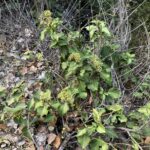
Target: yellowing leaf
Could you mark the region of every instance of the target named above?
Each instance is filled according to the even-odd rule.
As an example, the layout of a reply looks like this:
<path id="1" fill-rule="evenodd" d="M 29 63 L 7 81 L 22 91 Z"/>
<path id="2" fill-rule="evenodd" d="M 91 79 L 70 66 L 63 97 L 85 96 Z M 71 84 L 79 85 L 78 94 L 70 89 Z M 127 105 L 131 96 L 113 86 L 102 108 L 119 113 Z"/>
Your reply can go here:
<path id="1" fill-rule="evenodd" d="M 148 117 L 149 115 L 150 117 L 150 103 L 147 103 L 146 105 L 138 109 L 138 113 L 139 112 L 143 114 Z"/>
<path id="2" fill-rule="evenodd" d="M 77 137 L 82 136 L 87 133 L 87 132 L 86 128 L 82 128 L 84 129 L 80 129 L 78 132 Z"/>
<path id="3" fill-rule="evenodd" d="M 100 117 L 98 111 L 95 109 L 93 109 L 93 114 L 92 112 L 94 120 L 94 121 L 98 123 L 99 121 L 100 123 Z"/>
<path id="4" fill-rule="evenodd" d="M 41 101 L 37 101 L 39 102 L 35 102 L 35 110 L 38 108 L 43 106 L 43 102 Z"/>
<path id="5" fill-rule="evenodd" d="M 45 92 L 42 92 L 41 90 L 40 95 L 41 99 L 46 100 L 50 100 L 51 98 L 51 91 L 47 89 Z"/>
<path id="6" fill-rule="evenodd" d="M 86 29 L 89 31 L 90 35 L 90 39 L 92 39 L 95 32 L 99 30 L 98 29 L 97 26 L 93 25 L 89 25 L 91 26 L 87 26 Z"/>
<path id="7" fill-rule="evenodd" d="M 101 115 L 105 112 L 105 109 L 98 109 L 100 110 L 93 109 L 93 113 L 92 114 L 95 122 L 98 123 L 101 121 L 101 117 L 100 119 Z"/>
<path id="8" fill-rule="evenodd" d="M 105 132 L 105 127 L 101 124 L 99 124 L 97 128 L 97 132 L 101 133 L 105 133 L 106 131 Z"/>
<path id="9" fill-rule="evenodd" d="M 115 104 L 114 105 L 108 106 L 107 109 L 115 112 L 119 111 L 123 109 L 122 106 L 123 105 Z"/>

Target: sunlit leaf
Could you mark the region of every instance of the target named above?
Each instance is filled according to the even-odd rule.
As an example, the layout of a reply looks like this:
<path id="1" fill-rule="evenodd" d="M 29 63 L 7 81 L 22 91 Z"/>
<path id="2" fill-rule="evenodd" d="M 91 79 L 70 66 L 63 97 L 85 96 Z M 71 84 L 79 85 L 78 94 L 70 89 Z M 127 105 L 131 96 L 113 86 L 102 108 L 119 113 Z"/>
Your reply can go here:
<path id="1" fill-rule="evenodd" d="M 89 144 L 91 139 L 90 138 L 87 134 L 85 134 L 81 136 L 78 136 L 78 141 L 82 148 L 85 149 Z"/>
<path id="2" fill-rule="evenodd" d="M 111 105 L 107 107 L 107 109 L 115 112 L 119 111 L 123 109 L 122 105 L 116 104 L 112 105 Z"/>
<path id="3" fill-rule="evenodd" d="M 99 124 L 97 128 L 97 132 L 102 133 L 106 133 L 105 127 L 101 124 Z"/>

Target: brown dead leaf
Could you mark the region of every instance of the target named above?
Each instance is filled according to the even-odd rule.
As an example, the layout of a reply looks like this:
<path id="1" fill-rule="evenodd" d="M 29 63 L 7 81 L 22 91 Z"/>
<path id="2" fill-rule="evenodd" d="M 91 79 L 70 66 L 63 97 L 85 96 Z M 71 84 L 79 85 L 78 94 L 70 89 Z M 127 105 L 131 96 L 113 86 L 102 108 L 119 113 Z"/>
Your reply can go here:
<path id="1" fill-rule="evenodd" d="M 7 127 L 5 124 L 0 124 L 0 130 L 5 130 Z"/>
<path id="2" fill-rule="evenodd" d="M 36 63 L 34 62 L 29 62 L 27 65 L 27 67 L 30 67 L 34 65 Z"/>
<path id="3" fill-rule="evenodd" d="M 38 62 L 37 65 L 38 69 L 39 68 L 43 65 L 43 62 Z"/>
<path id="4" fill-rule="evenodd" d="M 44 150 L 44 146 L 42 144 L 39 148 L 39 150 Z"/>
<path id="5" fill-rule="evenodd" d="M 150 144 L 150 136 L 147 136 L 144 141 L 145 144 Z"/>
<path id="6" fill-rule="evenodd" d="M 46 126 L 42 125 L 41 124 L 38 128 L 38 132 L 42 133 L 46 133 L 47 131 L 47 130 Z"/>
<path id="7" fill-rule="evenodd" d="M 29 70 L 31 70 L 29 71 L 35 73 L 37 71 L 37 67 L 33 66 L 31 66 Z"/>
<path id="8" fill-rule="evenodd" d="M 50 144 L 55 140 L 56 136 L 56 134 L 52 133 L 51 132 L 48 136 L 48 141 L 47 139 L 48 144 Z"/>
<path id="9" fill-rule="evenodd" d="M 26 146 L 25 150 L 36 150 L 34 145 L 32 141 L 31 140 L 28 144 L 27 142 L 27 148 Z"/>
<path id="10" fill-rule="evenodd" d="M 28 70 L 28 68 L 27 67 L 23 67 L 20 71 L 21 74 L 23 75 L 27 74 Z"/>
<path id="11" fill-rule="evenodd" d="M 88 102 L 89 105 L 91 105 L 93 101 L 92 95 L 91 97 L 90 95 Z"/>
<path id="12" fill-rule="evenodd" d="M 42 83 L 38 82 L 36 82 L 33 86 L 34 89 L 40 89 L 42 85 Z"/>
<path id="13" fill-rule="evenodd" d="M 56 136 L 55 141 L 54 139 L 53 145 L 57 150 L 61 144 L 61 140 L 60 136 Z"/>

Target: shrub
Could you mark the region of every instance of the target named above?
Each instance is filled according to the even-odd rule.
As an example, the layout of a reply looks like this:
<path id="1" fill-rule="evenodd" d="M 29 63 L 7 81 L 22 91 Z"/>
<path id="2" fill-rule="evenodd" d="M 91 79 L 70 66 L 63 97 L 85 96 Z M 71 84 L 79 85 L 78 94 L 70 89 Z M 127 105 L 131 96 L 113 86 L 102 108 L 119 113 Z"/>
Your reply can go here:
<path id="1" fill-rule="evenodd" d="M 40 17 L 40 23 L 42 30 L 40 38 L 42 42 L 46 38 L 50 38 L 50 47 L 54 49 L 59 49 L 61 56 L 61 68 L 59 76 L 64 80 L 60 80 L 61 87 L 55 95 L 52 89 L 46 84 L 49 82 L 56 82 L 55 79 L 49 78 L 43 80 L 48 80 L 47 83 L 40 79 L 36 81 L 42 85 L 37 89 L 33 90 L 32 94 L 28 97 L 26 91 L 27 89 L 25 81 L 20 82 L 10 90 L 9 95 L 5 87 L 0 87 L 0 95 L 3 100 L 3 111 L 1 114 L 1 120 L 13 118 L 25 126 L 27 124 L 24 120 L 27 116 L 27 114 L 36 120 L 46 122 L 52 122 L 61 116 L 66 120 L 69 113 L 77 112 L 80 119 L 78 126 L 73 129 L 65 122 L 70 129 L 69 131 L 65 130 L 66 134 L 74 130 L 76 133 L 77 140 L 83 149 L 89 148 L 95 150 L 101 149 L 106 150 L 110 147 L 114 148 L 119 146 L 114 142 L 119 140 L 123 142 L 124 132 L 125 132 L 130 140 L 127 141 L 133 149 L 138 149 L 141 147 L 138 143 L 144 135 L 144 130 L 148 129 L 147 124 L 141 128 L 143 122 L 147 123 L 150 116 L 149 107 L 149 103 L 135 111 L 127 114 L 125 108 L 121 99 L 123 98 L 123 94 L 121 90 L 115 82 L 117 82 L 113 72 L 117 68 L 121 68 L 117 71 L 122 71 L 122 66 L 128 64 L 126 68 L 123 68 L 129 70 L 130 65 L 134 63 L 135 59 L 133 54 L 128 51 L 122 53 L 117 51 L 118 46 L 112 43 L 113 35 L 112 35 L 104 22 L 97 19 L 93 20 L 90 25 L 85 28 L 89 31 L 90 40 L 87 44 L 79 31 L 70 31 L 63 29 L 62 31 L 62 21 L 58 18 L 51 18 L 51 11 L 45 11 Z M 34 124 L 33 120 L 30 124 Z M 127 148 L 124 144 L 125 149 Z"/>

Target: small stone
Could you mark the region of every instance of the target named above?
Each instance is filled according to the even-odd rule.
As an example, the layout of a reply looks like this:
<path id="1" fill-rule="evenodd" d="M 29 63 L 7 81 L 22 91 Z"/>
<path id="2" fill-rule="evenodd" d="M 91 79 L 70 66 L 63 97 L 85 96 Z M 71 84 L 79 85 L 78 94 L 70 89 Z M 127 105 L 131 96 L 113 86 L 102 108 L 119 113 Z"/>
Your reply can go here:
<path id="1" fill-rule="evenodd" d="M 55 140 L 56 136 L 56 134 L 52 133 L 51 132 L 48 136 L 48 141 L 47 139 L 48 144 L 50 144 Z"/>
<path id="2" fill-rule="evenodd" d="M 11 128 L 17 129 L 18 124 L 15 123 L 13 119 L 11 119 L 7 124 L 8 127 L 13 127 Z"/>
<path id="3" fill-rule="evenodd" d="M 54 129 L 54 127 L 53 126 L 49 126 L 48 129 L 49 131 L 53 131 Z"/>
<path id="4" fill-rule="evenodd" d="M 19 39 L 18 40 L 19 44 L 20 43 L 24 42 L 24 40 L 25 39 L 21 38 Z"/>
<path id="5" fill-rule="evenodd" d="M 30 29 L 26 28 L 25 29 L 25 35 L 26 37 L 30 37 L 32 33 L 32 31 Z"/>
<path id="6" fill-rule="evenodd" d="M 1 143 L 1 148 L 3 148 L 7 146 L 6 142 L 5 144 L 4 142 L 2 145 Z"/>
<path id="7" fill-rule="evenodd" d="M 18 140 L 19 140 L 17 136 L 16 135 L 13 139 L 14 142 L 18 142 Z"/>
<path id="8" fill-rule="evenodd" d="M 23 140 L 18 142 L 18 146 L 21 146 L 25 144 L 25 141 Z"/>
<path id="9" fill-rule="evenodd" d="M 39 133 L 35 136 L 36 138 L 36 142 L 37 140 L 38 145 L 41 145 L 46 142 L 47 137 L 45 133 Z"/>

